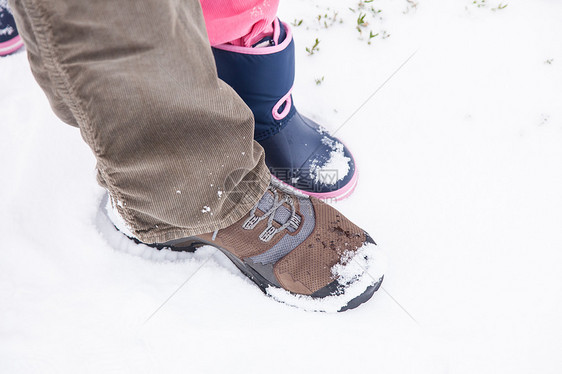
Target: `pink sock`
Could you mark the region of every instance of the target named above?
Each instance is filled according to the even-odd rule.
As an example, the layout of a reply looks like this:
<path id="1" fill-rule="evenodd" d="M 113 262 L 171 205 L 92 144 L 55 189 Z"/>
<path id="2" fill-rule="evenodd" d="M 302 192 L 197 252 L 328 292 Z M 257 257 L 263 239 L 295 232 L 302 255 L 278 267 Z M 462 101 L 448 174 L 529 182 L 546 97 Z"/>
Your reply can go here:
<path id="1" fill-rule="evenodd" d="M 264 37 L 272 35 L 274 30 L 273 25 L 276 16 L 279 0 L 235 0 L 227 1 L 205 0 L 200 0 L 210 43 L 213 46 L 227 43 L 239 46 L 250 47 Z"/>

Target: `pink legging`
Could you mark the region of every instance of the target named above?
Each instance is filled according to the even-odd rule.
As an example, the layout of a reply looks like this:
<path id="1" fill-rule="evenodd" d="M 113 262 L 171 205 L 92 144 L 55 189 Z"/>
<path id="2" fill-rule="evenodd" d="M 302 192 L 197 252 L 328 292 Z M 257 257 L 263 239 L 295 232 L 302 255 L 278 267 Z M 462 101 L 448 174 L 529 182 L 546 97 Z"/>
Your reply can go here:
<path id="1" fill-rule="evenodd" d="M 206 25 L 208 36 L 212 46 L 227 43 L 235 45 L 249 47 L 265 36 L 273 34 L 273 28 L 272 23 L 276 16 L 279 0 L 234 0 L 228 1 L 206 0 L 200 0 Z"/>

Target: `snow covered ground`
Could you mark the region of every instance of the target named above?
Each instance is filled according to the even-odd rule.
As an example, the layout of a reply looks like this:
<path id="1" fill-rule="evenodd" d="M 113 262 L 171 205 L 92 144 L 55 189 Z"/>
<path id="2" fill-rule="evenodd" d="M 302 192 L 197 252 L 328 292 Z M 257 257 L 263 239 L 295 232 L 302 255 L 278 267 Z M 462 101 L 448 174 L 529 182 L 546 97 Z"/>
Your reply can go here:
<path id="1" fill-rule="evenodd" d="M 164 253 L 128 253 L 112 248 L 96 228 L 96 213 L 103 191 L 95 184 L 95 160 L 76 129 L 62 124 L 51 112 L 47 100 L 31 76 L 24 52 L 0 60 L 0 175 L 0 373 L 293 373 L 560 373 L 562 369 L 562 31 L 560 0 L 476 0 L 435 1 L 375 0 L 361 8 L 357 1 L 282 0 L 280 13 L 284 20 L 302 24 L 294 28 L 297 46 L 297 81 L 293 97 L 299 109 L 334 130 L 354 152 L 361 172 L 357 192 L 336 206 L 368 231 L 386 251 L 390 264 L 383 287 L 370 302 L 355 310 L 339 314 L 306 313 L 274 302 L 236 271 L 221 254 L 207 248 L 173 260 Z M 317 37 L 320 44 L 309 53 Z"/>

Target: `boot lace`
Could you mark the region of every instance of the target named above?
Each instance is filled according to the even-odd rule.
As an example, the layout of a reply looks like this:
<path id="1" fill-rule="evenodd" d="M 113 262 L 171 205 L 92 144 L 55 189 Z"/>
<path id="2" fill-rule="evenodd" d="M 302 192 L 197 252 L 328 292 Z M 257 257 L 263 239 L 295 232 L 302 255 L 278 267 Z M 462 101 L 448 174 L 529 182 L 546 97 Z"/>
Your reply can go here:
<path id="1" fill-rule="evenodd" d="M 259 239 L 265 242 L 269 242 L 276 234 L 290 227 L 294 228 L 296 230 L 300 226 L 301 220 L 301 216 L 297 214 L 293 199 L 293 197 L 285 193 L 280 193 L 276 187 L 270 185 L 267 190 L 272 192 L 273 196 L 273 205 L 262 215 L 258 217 L 255 213 L 258 208 L 259 202 L 251 209 L 249 218 L 245 221 L 242 227 L 247 230 L 254 229 L 258 223 L 268 218 L 266 229 L 259 235 Z M 275 214 L 280 207 L 286 203 L 290 208 L 290 218 L 278 228 L 273 225 Z"/>

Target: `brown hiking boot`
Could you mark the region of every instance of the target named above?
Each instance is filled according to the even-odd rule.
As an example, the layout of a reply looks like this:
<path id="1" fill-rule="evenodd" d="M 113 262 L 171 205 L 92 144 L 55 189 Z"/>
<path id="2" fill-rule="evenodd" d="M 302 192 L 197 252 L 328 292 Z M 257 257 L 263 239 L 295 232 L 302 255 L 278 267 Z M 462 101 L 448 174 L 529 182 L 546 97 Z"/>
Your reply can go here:
<path id="1" fill-rule="evenodd" d="M 371 237 L 336 210 L 318 199 L 305 196 L 288 189 L 274 179 L 261 199 L 245 217 L 228 227 L 212 233 L 149 245 L 160 249 L 167 247 L 176 251 L 193 251 L 202 246 L 209 245 L 219 249 L 247 276 L 265 293 L 277 300 L 306 310 L 321 311 L 342 311 L 354 308 L 368 300 L 379 287 L 383 279 L 382 267 L 383 263 Z M 108 202 L 104 210 L 118 229 L 136 242 L 140 243 L 123 225 L 115 221 L 116 212 Z"/>

